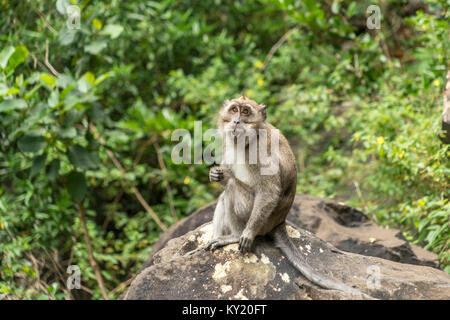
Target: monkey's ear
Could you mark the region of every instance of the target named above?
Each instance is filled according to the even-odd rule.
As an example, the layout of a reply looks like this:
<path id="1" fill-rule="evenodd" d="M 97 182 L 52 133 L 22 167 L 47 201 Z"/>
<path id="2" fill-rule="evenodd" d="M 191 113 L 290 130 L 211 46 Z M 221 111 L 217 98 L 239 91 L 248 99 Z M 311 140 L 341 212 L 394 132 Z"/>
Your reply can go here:
<path id="1" fill-rule="evenodd" d="M 260 105 L 261 109 L 261 113 L 263 118 L 263 121 L 265 121 L 267 117 L 266 112 L 266 108 L 268 108 L 264 105 L 262 104 Z"/>

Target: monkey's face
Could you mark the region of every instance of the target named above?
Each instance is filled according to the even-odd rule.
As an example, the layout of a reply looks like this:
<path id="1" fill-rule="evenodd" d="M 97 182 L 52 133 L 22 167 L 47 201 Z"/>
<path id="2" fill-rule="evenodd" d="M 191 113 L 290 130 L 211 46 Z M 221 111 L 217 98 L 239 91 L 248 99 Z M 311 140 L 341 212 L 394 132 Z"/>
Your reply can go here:
<path id="1" fill-rule="evenodd" d="M 229 134 L 233 138 L 237 139 L 243 136 L 247 136 L 251 141 L 251 137 L 258 135 L 258 129 L 261 123 L 265 121 L 265 106 L 259 104 L 254 101 L 243 96 L 243 97 L 229 101 L 225 101 L 220 113 L 219 127 L 225 134 Z"/>

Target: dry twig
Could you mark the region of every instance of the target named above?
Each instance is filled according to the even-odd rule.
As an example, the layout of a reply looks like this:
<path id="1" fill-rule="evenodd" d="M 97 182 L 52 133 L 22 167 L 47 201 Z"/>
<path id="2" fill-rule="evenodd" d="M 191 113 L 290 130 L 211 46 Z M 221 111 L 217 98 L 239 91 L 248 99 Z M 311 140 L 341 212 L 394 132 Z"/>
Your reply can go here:
<path id="1" fill-rule="evenodd" d="M 174 205 L 174 203 L 172 195 L 172 191 L 169 183 L 167 179 L 167 171 L 161 152 L 158 142 L 154 142 L 154 146 L 156 150 L 159 164 L 162 172 L 162 175 L 166 189 L 168 195 L 168 199 L 171 212 L 174 219 L 174 221 L 178 221 Z"/>
<path id="2" fill-rule="evenodd" d="M 161 221 L 153 210 L 144 199 L 139 191 L 135 186 L 131 186 L 132 191 L 145 210 L 149 213 L 152 218 L 156 223 L 163 231 L 167 230 L 167 226 Z M 98 140 L 102 145 L 105 149 L 108 155 L 116 167 L 124 174 L 127 173 L 123 167 L 115 156 L 112 151 L 108 149 L 105 145 L 105 141 L 100 135 L 98 131 L 95 126 L 91 122 L 90 128 Z"/>
<path id="3" fill-rule="evenodd" d="M 268 65 L 271 59 L 274 54 L 278 49 L 288 38 L 295 30 L 299 29 L 299 26 L 296 26 L 285 33 L 272 47 L 266 57 L 263 64 L 262 70 L 264 71 Z"/>
<path id="4" fill-rule="evenodd" d="M 144 152 L 148 147 L 149 146 L 155 142 L 157 138 L 157 136 L 152 136 L 152 137 L 146 140 L 140 147 L 137 153 L 137 155 L 133 164 L 133 168 L 137 168 L 136 167 L 139 163 L 142 157 Z"/>
<path id="5" fill-rule="evenodd" d="M 86 222 L 84 209 L 81 203 L 78 203 L 78 206 L 80 218 L 81 223 L 83 227 L 85 240 L 88 250 L 89 259 L 91 266 L 93 269 L 95 273 L 100 290 L 102 295 L 105 300 L 109 300 L 109 298 L 107 294 L 104 286 L 104 282 L 99 268 L 97 263 L 93 255 L 93 251 L 89 236 L 87 227 Z"/>
<path id="6" fill-rule="evenodd" d="M 55 35 L 59 34 L 58 33 L 47 21 L 45 16 L 38 10 L 35 8 L 33 8 L 35 12 L 39 15 L 43 22 L 46 27 Z"/>
<path id="7" fill-rule="evenodd" d="M 57 71 L 55 69 L 49 62 L 48 59 L 48 40 L 46 40 L 46 45 L 45 56 L 45 60 L 44 62 L 45 64 L 51 71 L 56 77 L 60 77 L 60 73 Z"/>

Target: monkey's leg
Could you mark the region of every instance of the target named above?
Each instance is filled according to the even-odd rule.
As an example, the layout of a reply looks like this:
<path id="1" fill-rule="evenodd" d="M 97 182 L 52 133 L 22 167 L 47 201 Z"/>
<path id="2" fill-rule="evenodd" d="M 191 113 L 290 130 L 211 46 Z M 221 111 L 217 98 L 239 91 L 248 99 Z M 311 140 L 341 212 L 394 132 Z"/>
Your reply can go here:
<path id="1" fill-rule="evenodd" d="M 278 194 L 258 193 L 257 192 L 254 202 L 251 214 L 249 219 L 241 235 L 239 242 L 239 250 L 243 253 L 250 251 L 256 236 L 259 235 L 262 228 L 269 223 L 270 216 L 273 210 L 278 202 Z"/>
<path id="2" fill-rule="evenodd" d="M 205 247 L 199 247 L 186 253 L 185 256 L 191 255 L 200 250 L 211 250 L 229 243 L 232 243 L 232 241 L 227 243 L 228 239 L 227 233 L 229 233 L 229 229 L 226 222 L 225 209 L 226 211 L 225 204 L 225 190 L 219 197 L 215 210 L 213 218 L 213 234 L 212 239 L 207 243 Z"/>
<path id="3" fill-rule="evenodd" d="M 213 224 L 213 238 L 207 244 L 205 248 L 207 250 L 212 250 L 225 245 L 239 242 L 239 233 L 233 232 L 235 228 L 230 228 L 233 223 L 229 220 L 232 219 L 231 212 L 233 210 L 229 196 L 231 196 L 224 191 L 220 196 L 214 213 Z"/>
<path id="4" fill-rule="evenodd" d="M 214 212 L 213 219 L 213 239 L 220 237 L 227 234 L 228 229 L 226 225 L 225 209 L 225 191 L 219 196 L 218 201 Z"/>

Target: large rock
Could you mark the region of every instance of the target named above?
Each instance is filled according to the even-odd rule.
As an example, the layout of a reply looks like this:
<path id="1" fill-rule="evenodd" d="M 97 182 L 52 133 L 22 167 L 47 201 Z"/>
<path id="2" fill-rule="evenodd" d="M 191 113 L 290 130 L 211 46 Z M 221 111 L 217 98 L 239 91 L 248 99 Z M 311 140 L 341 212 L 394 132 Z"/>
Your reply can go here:
<path id="1" fill-rule="evenodd" d="M 212 223 L 208 223 L 183 236 L 170 240 L 165 247 L 153 256 L 153 265 L 146 268 L 135 278 L 123 298 L 128 299 L 344 299 L 361 298 L 337 291 L 321 289 L 308 281 L 296 270 L 270 241 L 264 238 L 256 239 L 256 253 L 240 254 L 236 243 L 211 252 L 200 249 L 189 255 L 185 254 L 205 245 L 212 235 Z M 296 229 L 289 226 L 288 231 L 291 238 L 304 255 L 308 262 L 317 272 L 335 280 L 357 288 L 374 298 L 385 299 L 450 299 L 450 276 L 435 268 L 394 262 L 384 259 L 341 251 L 306 230 Z"/>
<path id="2" fill-rule="evenodd" d="M 234 243 L 211 253 L 200 249 L 189 255 L 185 254 L 201 247 L 211 238 L 211 224 L 203 222 L 211 220 L 215 203 L 203 208 L 168 230 L 155 245 L 153 252 L 122 298 L 127 299 L 345 299 L 360 298 L 332 290 L 324 290 L 309 282 L 289 263 L 278 249 L 267 239 L 262 237 L 257 239 L 254 253 L 242 255 Z M 438 269 L 423 265 L 437 266 L 437 257 L 419 248 L 409 245 L 397 231 L 378 227 L 369 222 L 362 212 L 331 200 L 298 195 L 289 216 L 292 226 L 287 227 L 291 238 L 317 272 L 335 280 L 357 288 L 375 298 L 388 299 L 450 299 L 450 276 Z M 317 235 L 307 231 L 302 228 L 308 229 Z"/>
<path id="3" fill-rule="evenodd" d="M 378 226 L 370 221 L 363 212 L 329 199 L 324 199 L 307 195 L 296 195 L 292 208 L 288 216 L 288 221 L 296 226 L 307 230 L 315 234 L 320 238 L 330 243 L 337 248 L 345 251 L 383 258 L 397 262 L 438 267 L 439 263 L 438 256 L 417 246 L 408 243 L 400 231 L 393 229 L 388 229 Z M 153 247 L 152 253 L 141 269 L 142 270 L 153 264 L 153 256 L 171 239 L 183 235 L 212 220 L 216 202 L 212 203 L 198 210 L 189 216 L 170 227 L 167 231 L 163 233 Z"/>

